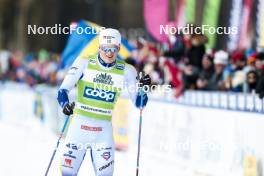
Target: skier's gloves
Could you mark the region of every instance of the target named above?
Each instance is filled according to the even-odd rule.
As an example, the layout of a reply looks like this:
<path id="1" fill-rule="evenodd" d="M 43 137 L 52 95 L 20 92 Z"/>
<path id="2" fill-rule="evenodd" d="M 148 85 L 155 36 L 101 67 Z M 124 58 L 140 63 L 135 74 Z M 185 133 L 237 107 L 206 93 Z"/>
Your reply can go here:
<path id="1" fill-rule="evenodd" d="M 137 108 L 141 108 L 145 107 L 148 101 L 148 97 L 146 93 L 144 93 L 141 95 L 139 94 L 137 95 L 135 104 Z"/>
<path id="2" fill-rule="evenodd" d="M 151 82 L 151 79 L 149 75 L 148 74 L 143 76 L 139 79 L 140 87 L 146 86 L 150 86 Z"/>
<path id="3" fill-rule="evenodd" d="M 66 115 L 72 115 L 73 113 L 73 111 L 75 104 L 74 102 L 70 103 L 66 103 L 63 108 L 63 113 Z"/>

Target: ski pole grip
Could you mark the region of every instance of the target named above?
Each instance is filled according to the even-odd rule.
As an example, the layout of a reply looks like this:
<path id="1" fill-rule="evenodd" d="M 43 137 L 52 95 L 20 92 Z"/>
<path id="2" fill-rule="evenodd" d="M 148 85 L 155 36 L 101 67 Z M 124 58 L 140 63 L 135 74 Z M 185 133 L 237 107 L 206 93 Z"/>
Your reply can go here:
<path id="1" fill-rule="evenodd" d="M 141 71 L 140 73 L 139 71 L 138 78 L 139 84 L 140 82 L 140 80 L 145 76 L 145 72 L 143 71 Z M 142 96 L 144 94 L 143 87 L 140 87 L 139 92 L 140 95 Z"/>
<path id="2" fill-rule="evenodd" d="M 144 71 L 140 71 L 142 72 L 139 72 L 139 77 L 138 77 L 140 81 L 145 75 Z"/>

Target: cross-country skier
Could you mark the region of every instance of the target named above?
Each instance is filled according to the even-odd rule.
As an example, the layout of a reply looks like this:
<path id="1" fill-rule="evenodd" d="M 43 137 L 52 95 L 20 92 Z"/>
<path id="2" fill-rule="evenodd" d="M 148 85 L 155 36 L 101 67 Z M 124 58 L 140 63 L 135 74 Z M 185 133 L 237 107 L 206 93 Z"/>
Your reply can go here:
<path id="1" fill-rule="evenodd" d="M 119 96 L 122 89 L 126 86 L 131 100 L 139 108 L 142 97 L 144 107 L 148 100 L 147 95 L 140 96 L 137 86 L 138 81 L 141 86 L 149 86 L 151 82 L 149 75 L 144 76 L 139 80 L 137 80 L 137 73 L 134 67 L 117 58 L 118 53 L 120 49 L 121 40 L 121 36 L 118 30 L 109 28 L 101 31 L 99 35 L 99 49 L 98 54 L 85 57 L 78 57 L 69 70 L 59 90 L 57 99 L 65 115 L 69 115 L 74 114 L 71 120 L 63 147 L 63 154 L 61 164 L 61 171 L 63 176 L 76 176 L 80 167 L 87 150 L 90 150 L 90 152 L 96 176 L 112 176 L 114 165 L 114 145 L 111 120 L 112 116 L 112 112 L 116 101 Z M 75 106 L 68 100 L 68 92 L 77 84 L 77 96 Z"/>

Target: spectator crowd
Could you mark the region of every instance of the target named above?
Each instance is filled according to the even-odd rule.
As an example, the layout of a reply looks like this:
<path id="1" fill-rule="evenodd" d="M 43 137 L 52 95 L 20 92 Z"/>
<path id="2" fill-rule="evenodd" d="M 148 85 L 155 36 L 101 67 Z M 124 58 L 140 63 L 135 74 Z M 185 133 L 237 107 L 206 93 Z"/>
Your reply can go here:
<path id="1" fill-rule="evenodd" d="M 25 55 L 20 51 L 16 51 L 12 52 L 5 50 L 0 51 L 0 80 L 3 82 L 8 81 L 12 81 L 16 82 L 25 83 L 31 86 L 38 84 L 46 84 L 54 86 L 58 84 L 63 78 L 65 71 L 60 69 L 60 59 L 59 55 L 54 53 L 50 53 L 43 49 L 36 53 L 30 53 Z"/>
<path id="2" fill-rule="evenodd" d="M 264 51 L 258 52 L 250 48 L 244 49 L 238 49 L 234 51 L 206 49 L 206 43 L 208 42 L 208 38 L 204 35 L 200 34 L 195 34 L 191 35 L 187 34 L 169 36 L 169 45 L 156 47 L 155 43 L 144 41 L 139 42 L 134 58 L 138 59 L 139 70 L 143 69 L 147 73 L 151 75 L 154 84 L 169 84 L 176 89 L 176 97 L 186 90 L 217 91 L 246 92 L 250 93 L 257 92 L 262 99 L 264 95 Z"/>
<path id="3" fill-rule="evenodd" d="M 186 90 L 226 91 L 241 92 L 250 92 L 254 91 L 258 93 L 262 99 L 264 95 L 264 52 L 257 52 L 252 49 L 243 49 L 230 52 L 223 50 L 206 49 L 207 37 L 200 34 L 177 34 L 168 37 L 169 41 L 165 46 L 157 43 L 148 41 L 143 38 L 129 41 L 136 49 L 132 51 L 131 56 L 125 60 L 136 67 L 138 71 L 143 70 L 152 77 L 152 84 L 159 84 L 157 85 L 169 84 L 175 89 L 175 96 L 179 96 Z M 47 84 L 53 86 L 60 84 L 67 70 L 60 67 L 61 58 L 59 54 L 47 52 L 43 49 L 36 53 L 29 53 L 25 55 L 20 51 L 15 51 L 11 52 L 6 50 L 0 50 L 0 79 L 2 82 L 7 81 L 13 81 L 25 83 L 31 86 L 38 84 Z"/>

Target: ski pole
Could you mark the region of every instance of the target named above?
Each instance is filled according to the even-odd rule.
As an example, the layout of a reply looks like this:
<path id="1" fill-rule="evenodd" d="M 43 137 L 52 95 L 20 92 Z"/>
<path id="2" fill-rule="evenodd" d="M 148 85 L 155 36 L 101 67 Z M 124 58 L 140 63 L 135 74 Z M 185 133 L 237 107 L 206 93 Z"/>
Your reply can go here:
<path id="1" fill-rule="evenodd" d="M 67 126 L 68 122 L 70 118 L 70 116 L 67 116 L 62 129 L 59 135 L 59 137 L 57 143 L 57 144 L 54 150 L 51 158 L 49 162 L 49 164 L 46 170 L 45 176 L 47 176 L 51 165 L 57 150 L 60 143 L 60 141 L 62 137 Z"/>
<path id="2" fill-rule="evenodd" d="M 136 176 L 138 176 L 139 172 L 139 165 L 140 151 L 141 136 L 142 119 L 142 114 L 143 108 L 141 108 L 140 110 L 140 114 L 139 129 L 138 144 L 137 159 L 137 163 Z"/>
<path id="3" fill-rule="evenodd" d="M 140 113 L 139 126 L 138 141 L 137 157 L 137 165 L 136 172 L 136 176 L 138 176 L 139 172 L 139 166 L 140 150 L 141 138 L 142 122 L 143 105 L 143 99 L 144 93 L 141 87 L 140 92 L 141 99 L 140 104 Z M 144 74 L 145 73 L 140 72 L 139 77 L 140 78 L 142 78 Z"/>

